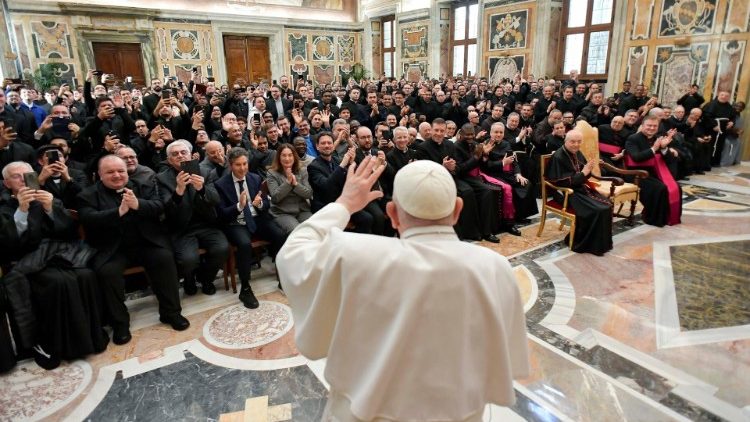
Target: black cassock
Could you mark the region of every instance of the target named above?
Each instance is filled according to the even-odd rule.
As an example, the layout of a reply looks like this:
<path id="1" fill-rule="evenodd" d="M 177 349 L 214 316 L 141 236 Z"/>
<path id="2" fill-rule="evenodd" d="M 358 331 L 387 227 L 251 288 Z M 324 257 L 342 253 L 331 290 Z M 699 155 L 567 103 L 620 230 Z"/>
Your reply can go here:
<path id="1" fill-rule="evenodd" d="M 575 237 L 572 250 L 580 253 L 587 252 L 597 255 L 601 255 L 612 249 L 612 203 L 588 184 L 588 177 L 581 172 L 587 160 L 580 151 L 574 154 L 569 152 L 563 146 L 555 152 L 552 156 L 545 173 L 547 180 L 558 186 L 571 188 L 575 191 L 569 198 L 569 204 L 574 209 L 576 217 Z M 562 204 L 562 194 L 555 192 L 556 199 Z"/>
<path id="2" fill-rule="evenodd" d="M 15 234 L 5 246 L 13 248 L 2 258 L 19 261 L 12 267 L 11 272 L 25 276 L 30 286 L 31 301 L 36 320 L 35 338 L 38 345 L 55 360 L 60 359 L 72 360 L 103 351 L 109 340 L 102 327 L 101 297 L 95 273 L 86 266 L 86 262 L 93 252 L 75 244 L 76 232 L 75 223 L 60 201 L 55 200 L 51 216 L 47 215 L 37 201 L 32 202 L 28 214 L 28 229 L 20 235 Z M 18 201 L 5 192 L 0 199 L 0 213 L 5 214 L 13 225 L 13 214 L 18 206 Z M 15 227 L 11 224 L 10 229 L 15 233 Z"/>
<path id="3" fill-rule="evenodd" d="M 503 181 L 511 185 L 513 189 L 513 201 L 515 209 L 515 216 L 516 220 L 521 220 L 538 213 L 538 208 L 533 183 L 531 179 L 526 186 L 522 186 L 516 179 L 516 175 L 521 173 L 521 166 L 516 162 L 512 162 L 510 171 L 503 170 L 502 160 L 506 155 L 513 154 L 513 150 L 511 145 L 507 140 L 503 140 L 499 143 L 497 143 L 489 155 L 489 161 L 484 164 L 482 170 L 487 174 Z"/>

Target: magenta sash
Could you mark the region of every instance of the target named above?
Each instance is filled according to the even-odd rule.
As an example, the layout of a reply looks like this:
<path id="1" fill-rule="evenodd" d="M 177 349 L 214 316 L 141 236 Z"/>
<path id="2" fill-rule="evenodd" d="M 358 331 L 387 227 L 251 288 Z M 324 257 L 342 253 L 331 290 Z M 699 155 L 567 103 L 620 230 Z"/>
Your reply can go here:
<path id="1" fill-rule="evenodd" d="M 602 152 L 608 153 L 613 155 L 618 154 L 622 151 L 622 148 L 615 145 L 606 144 L 606 143 L 599 142 L 599 150 Z"/>
<path id="2" fill-rule="evenodd" d="M 681 223 L 681 197 L 679 187 L 673 177 L 660 153 L 656 153 L 653 158 L 639 162 L 634 161 L 627 153 L 625 157 L 625 162 L 628 167 L 652 167 L 657 178 L 665 184 L 668 190 L 668 195 L 670 211 L 667 225 L 675 225 Z"/>

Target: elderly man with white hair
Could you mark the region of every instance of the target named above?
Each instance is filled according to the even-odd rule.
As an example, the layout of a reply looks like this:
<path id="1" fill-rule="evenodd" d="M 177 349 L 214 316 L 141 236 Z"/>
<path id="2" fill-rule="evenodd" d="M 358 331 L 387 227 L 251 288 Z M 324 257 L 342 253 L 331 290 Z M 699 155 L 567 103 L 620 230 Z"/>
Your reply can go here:
<path id="1" fill-rule="evenodd" d="M 463 205 L 450 172 L 441 165 L 427 160 L 413 162 L 400 170 L 395 177 L 393 200 L 387 204 L 387 214 L 400 239 L 344 232 L 350 216 L 383 194 L 369 189 L 385 169 L 376 158 L 366 157 L 359 166 L 350 165 L 343 192 L 335 202 L 327 205 L 295 229 L 277 256 L 280 279 L 292 307 L 296 326 L 296 344 L 301 353 L 312 360 L 327 357 L 325 376 L 331 388 L 323 420 L 348 421 L 420 420 L 481 421 L 485 404 L 511 405 L 514 401 L 513 379 L 528 375 L 529 370 L 525 324 L 521 301 L 508 260 L 492 250 L 460 241 L 452 227 L 457 221 Z"/>
<path id="2" fill-rule="evenodd" d="M 165 221 L 170 237 L 178 270 L 183 279 L 184 294 L 193 295 L 197 292 L 196 282 L 200 283 L 202 292 L 207 295 L 215 294 L 214 279 L 228 257 L 229 249 L 228 241 L 219 228 L 215 208 L 219 201 L 218 193 L 209 177 L 210 172 L 199 167 L 198 160 L 192 160 L 192 146 L 188 141 L 180 139 L 167 145 L 167 161 L 170 166 L 156 176 L 160 199 L 164 204 Z M 201 247 L 206 251 L 202 260 L 199 251 Z"/>

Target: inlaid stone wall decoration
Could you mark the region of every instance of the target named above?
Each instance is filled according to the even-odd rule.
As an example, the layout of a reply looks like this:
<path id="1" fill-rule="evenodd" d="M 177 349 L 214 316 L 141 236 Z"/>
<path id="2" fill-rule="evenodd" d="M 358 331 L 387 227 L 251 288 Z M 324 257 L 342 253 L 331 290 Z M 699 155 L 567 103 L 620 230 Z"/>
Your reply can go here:
<path id="1" fill-rule="evenodd" d="M 61 81 L 69 84 L 72 86 L 78 86 L 78 79 L 76 76 L 76 65 L 72 64 L 61 64 L 56 74 L 60 77 Z"/>
<path id="2" fill-rule="evenodd" d="M 308 65 L 300 63 L 296 63 L 291 65 L 290 69 L 294 80 L 297 80 L 301 75 L 305 80 L 309 79 L 309 74 Z"/>
<path id="3" fill-rule="evenodd" d="M 626 80 L 631 82 L 633 86 L 643 82 L 646 68 L 646 62 L 648 54 L 648 46 L 636 46 L 629 49 L 627 69 L 626 72 Z"/>
<path id="4" fill-rule="evenodd" d="M 334 60 L 334 55 L 335 49 L 333 36 L 318 36 L 313 39 L 312 47 L 313 55 L 313 61 L 329 61 Z"/>
<path id="5" fill-rule="evenodd" d="M 49 21 L 43 21 L 39 22 L 31 22 L 32 39 L 33 39 L 36 58 L 43 59 L 48 58 L 65 59 L 72 58 L 73 54 L 68 31 L 68 26 L 64 23 Z"/>
<path id="6" fill-rule="evenodd" d="M 525 48 L 527 35 L 527 26 L 529 14 L 528 10 L 519 10 L 519 11 L 490 15 L 488 23 L 489 43 L 490 51 L 518 48 Z"/>
<path id="7" fill-rule="evenodd" d="M 355 51 L 355 37 L 348 35 L 341 35 L 337 37 L 338 55 L 340 61 L 345 62 L 350 62 L 354 61 Z"/>
<path id="8" fill-rule="evenodd" d="M 406 26 L 401 26 L 401 46 L 402 60 L 408 60 L 424 58 L 428 57 L 428 42 L 429 26 L 425 23 L 417 22 L 419 23 L 411 23 Z"/>
<path id="9" fill-rule="evenodd" d="M 405 77 L 407 81 L 412 82 L 418 82 L 423 79 L 424 75 L 426 75 L 428 65 L 426 61 L 419 61 L 421 62 L 403 63 Z"/>
<path id="10" fill-rule="evenodd" d="M 663 4 L 659 34 L 660 37 L 705 34 L 712 33 L 714 25 L 717 0 L 663 0 Z"/>
<path id="11" fill-rule="evenodd" d="M 19 24 L 15 24 L 14 26 L 18 48 L 19 51 L 16 52 L 22 68 L 25 71 L 30 69 L 30 63 L 27 45 L 26 40 L 24 33 L 23 25 Z"/>
<path id="12" fill-rule="evenodd" d="M 314 65 L 313 70 L 315 81 L 319 84 L 331 84 L 335 80 L 336 72 L 336 65 Z"/>
<path id="13" fill-rule="evenodd" d="M 739 85 L 747 42 L 743 40 L 741 41 L 734 40 L 721 43 L 719 49 L 719 56 L 717 64 L 715 84 L 713 92 L 726 91 L 730 93 L 731 97 L 731 102 L 737 100 L 737 92 Z"/>
<path id="14" fill-rule="evenodd" d="M 654 91 L 659 97 L 662 104 L 673 106 L 677 100 L 687 92 L 691 84 L 701 82 L 704 78 L 711 44 L 705 43 L 683 47 L 667 46 L 657 47 L 654 68 Z"/>
<path id="15" fill-rule="evenodd" d="M 197 31 L 183 30 L 172 30 L 170 33 L 172 56 L 173 59 L 182 60 L 200 60 L 200 53 L 198 36 Z"/>
<path id="16" fill-rule="evenodd" d="M 493 86 L 498 84 L 505 78 L 513 79 L 517 73 L 524 74 L 525 59 L 525 55 L 517 55 L 515 56 L 493 57 L 488 58 L 488 74 L 490 75 L 488 79 L 489 84 Z"/>
<path id="17" fill-rule="evenodd" d="M 163 61 L 169 60 L 169 52 L 166 45 L 167 30 L 163 28 L 156 29 L 159 51 L 159 58 Z"/>
<path id="18" fill-rule="evenodd" d="M 339 65 L 339 80 L 343 82 L 344 80 L 348 80 L 349 77 L 353 69 L 353 66 L 349 64 Z"/>
<path id="19" fill-rule="evenodd" d="M 655 0 L 634 0 L 634 3 L 631 36 L 630 36 L 632 40 L 645 40 L 650 38 L 652 16 Z"/>
<path id="20" fill-rule="evenodd" d="M 450 27 L 449 22 L 445 22 L 440 24 L 440 73 L 448 75 L 451 73 L 450 64 L 450 57 L 451 59 L 450 50 L 451 49 L 450 42 Z"/>
<path id="21" fill-rule="evenodd" d="M 750 1 L 746 0 L 729 0 L 726 16 L 726 22 L 724 30 L 724 33 L 729 33 L 750 32 Z"/>
<path id="22" fill-rule="evenodd" d="M 303 34 L 292 33 L 288 35 L 289 50 L 290 54 L 290 59 L 293 61 L 307 61 L 307 47 L 308 39 L 307 35 Z"/>

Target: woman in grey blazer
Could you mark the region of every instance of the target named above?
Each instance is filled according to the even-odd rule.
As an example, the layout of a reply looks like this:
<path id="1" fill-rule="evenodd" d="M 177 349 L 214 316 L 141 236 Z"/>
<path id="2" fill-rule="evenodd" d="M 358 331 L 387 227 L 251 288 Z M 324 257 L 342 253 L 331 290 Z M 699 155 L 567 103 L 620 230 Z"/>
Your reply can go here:
<path id="1" fill-rule="evenodd" d="M 299 224 L 311 216 L 309 201 L 312 197 L 313 192 L 308 181 L 308 174 L 291 144 L 283 144 L 278 149 L 268 173 L 267 182 L 272 204 L 270 210 L 271 216 L 287 235 Z"/>

